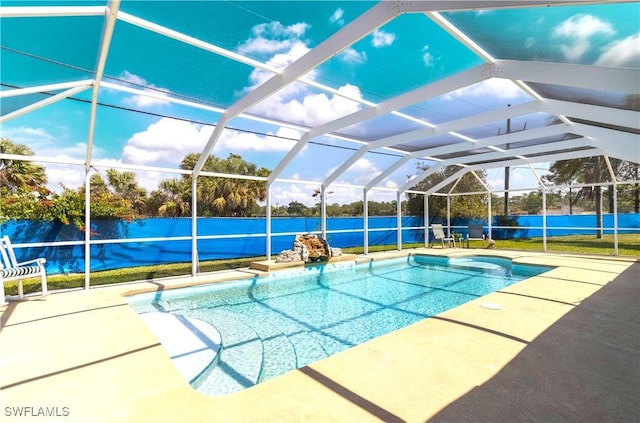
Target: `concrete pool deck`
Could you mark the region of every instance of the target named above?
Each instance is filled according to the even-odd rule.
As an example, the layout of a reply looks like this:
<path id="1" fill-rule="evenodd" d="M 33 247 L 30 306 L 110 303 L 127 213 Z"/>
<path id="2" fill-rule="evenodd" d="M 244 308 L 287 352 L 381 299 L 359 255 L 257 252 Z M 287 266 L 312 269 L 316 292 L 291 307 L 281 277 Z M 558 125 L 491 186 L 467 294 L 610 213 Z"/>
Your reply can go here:
<path id="1" fill-rule="evenodd" d="M 402 251 L 457 256 L 475 254 L 509 257 L 518 262 L 558 266 L 553 270 L 504 289 L 238 393 L 222 397 L 207 397 L 192 389 L 177 370 L 156 337 L 123 298 L 126 293 L 252 276 L 249 270 L 228 271 L 187 278 L 134 283 L 53 294 L 3 306 L 0 339 L 0 411 L 3 421 L 130 422 L 241 422 L 488 421 L 640 421 L 640 282 L 640 263 L 630 259 L 578 256 L 495 250 L 423 249 Z M 493 310 L 480 306 L 484 303 L 500 304 L 503 309 Z M 374 258 L 399 255 L 395 252 L 368 256 Z"/>

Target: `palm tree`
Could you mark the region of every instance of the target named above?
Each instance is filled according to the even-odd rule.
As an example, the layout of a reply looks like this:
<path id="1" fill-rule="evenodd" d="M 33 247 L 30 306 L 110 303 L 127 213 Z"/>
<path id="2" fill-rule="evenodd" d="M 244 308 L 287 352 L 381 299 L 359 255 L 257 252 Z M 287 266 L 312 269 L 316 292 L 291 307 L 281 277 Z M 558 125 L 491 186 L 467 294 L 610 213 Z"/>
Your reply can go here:
<path id="1" fill-rule="evenodd" d="M 191 206 L 189 198 L 190 187 L 184 179 L 173 178 L 175 179 L 164 180 L 160 182 L 159 186 L 160 190 L 152 192 L 152 198 L 158 193 L 163 199 L 163 203 L 158 209 L 158 214 L 161 216 L 172 217 L 188 217 L 191 213 Z"/>
<path id="2" fill-rule="evenodd" d="M 235 154 L 231 154 L 225 159 L 220 159 L 214 156 L 208 156 L 202 169 L 205 172 L 227 173 L 229 177 L 218 177 L 200 176 L 198 183 L 198 214 L 202 216 L 248 216 L 257 206 L 257 201 L 263 201 L 266 197 L 266 186 L 265 182 L 234 178 L 233 175 L 261 176 L 266 177 L 271 172 L 265 168 L 257 168 L 255 164 L 247 162 L 240 156 Z M 199 154 L 190 154 L 182 160 L 181 169 L 192 170 L 199 158 Z M 192 176 L 185 176 L 184 180 L 190 185 Z"/>
<path id="3" fill-rule="evenodd" d="M 128 200 L 139 215 L 145 207 L 147 194 L 144 188 L 141 188 L 136 181 L 136 176 L 134 172 L 121 172 L 114 169 L 108 169 L 107 174 L 108 183 L 117 199 Z"/>
<path id="4" fill-rule="evenodd" d="M 30 191 L 35 191 L 42 187 L 46 184 L 47 180 L 44 167 L 32 162 L 24 160 L 17 160 L 5 158 L 0 158 L 0 185 L 8 187 L 12 191 L 16 191 L 20 189 L 26 189 Z M 33 156 L 34 152 L 28 147 L 24 145 L 16 143 L 8 139 L 0 138 L 0 154 L 9 154 L 19 156 Z"/>

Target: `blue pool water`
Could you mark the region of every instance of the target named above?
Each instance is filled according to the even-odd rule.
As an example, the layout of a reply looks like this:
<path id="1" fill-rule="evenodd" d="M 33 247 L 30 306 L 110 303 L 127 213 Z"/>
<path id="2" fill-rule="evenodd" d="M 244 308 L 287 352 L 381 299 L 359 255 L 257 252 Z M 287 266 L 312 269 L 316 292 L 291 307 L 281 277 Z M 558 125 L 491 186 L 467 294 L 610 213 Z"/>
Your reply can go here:
<path id="1" fill-rule="evenodd" d="M 131 305 L 138 313 L 171 313 L 181 318 L 208 323 L 219 332 L 222 345 L 218 356 L 190 381 L 195 388 L 208 395 L 223 395 L 238 391 L 334 354 L 371 339 L 404 327 L 520 281 L 552 269 L 548 267 L 512 264 L 509 259 L 490 257 L 455 258 L 420 256 L 410 256 L 396 259 L 357 264 L 339 263 L 278 272 L 265 277 L 136 295 L 128 298 Z"/>

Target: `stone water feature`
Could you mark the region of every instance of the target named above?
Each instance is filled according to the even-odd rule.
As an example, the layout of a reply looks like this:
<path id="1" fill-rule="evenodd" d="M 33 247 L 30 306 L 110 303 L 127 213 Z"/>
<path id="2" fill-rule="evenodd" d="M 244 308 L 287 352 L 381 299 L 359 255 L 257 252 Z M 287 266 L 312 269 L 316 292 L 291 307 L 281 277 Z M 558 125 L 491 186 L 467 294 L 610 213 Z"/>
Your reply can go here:
<path id="1" fill-rule="evenodd" d="M 305 263 L 320 262 L 326 262 L 332 257 L 342 256 L 341 248 L 331 248 L 326 240 L 315 235 L 311 234 L 304 234 L 302 235 L 296 235 L 292 250 L 284 250 L 276 258 L 276 263 L 284 263 L 298 261 L 304 261 Z"/>

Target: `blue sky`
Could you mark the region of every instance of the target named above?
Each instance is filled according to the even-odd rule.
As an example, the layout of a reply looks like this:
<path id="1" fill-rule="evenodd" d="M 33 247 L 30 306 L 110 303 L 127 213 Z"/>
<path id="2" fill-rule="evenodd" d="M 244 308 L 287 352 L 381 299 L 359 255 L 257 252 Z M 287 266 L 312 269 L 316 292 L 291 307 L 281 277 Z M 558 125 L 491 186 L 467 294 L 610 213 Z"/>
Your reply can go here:
<path id="1" fill-rule="evenodd" d="M 124 0 L 120 10 L 280 69 L 298 58 L 372 6 L 374 2 L 244 2 L 240 1 L 154 2 Z M 468 34 L 496 58 L 640 67 L 640 7 L 634 3 L 593 6 L 444 13 L 445 17 Z M 338 91 L 352 99 L 376 103 L 482 63 L 482 61 L 421 13 L 397 17 L 309 73 L 306 78 Z M 105 71 L 107 82 L 162 91 L 226 108 L 271 76 L 270 72 L 204 52 L 121 21 L 117 23 Z M 100 90 L 100 102 L 120 108 L 99 107 L 92 158 L 101 166 L 126 165 L 176 168 L 186 154 L 201 151 L 219 114 L 105 88 Z M 2 83 L 22 87 L 92 78 L 85 70 L 94 68 L 102 26 L 101 17 L 2 18 Z M 85 102 L 65 100 L 3 123 L 0 136 L 28 145 L 39 156 L 83 161 L 87 144 L 89 105 Z M 363 104 L 298 82 L 252 107 L 251 113 L 312 127 L 361 109 Z M 403 112 L 435 124 L 476 113 L 530 100 L 509 81 L 494 79 L 412 107 Z M 278 125 L 237 118 L 227 124 L 246 131 L 225 131 L 213 153 L 222 158 L 233 152 L 255 164 L 273 169 L 303 132 Z M 320 181 L 349 157 L 359 145 L 334 138 L 320 137 L 312 141 L 337 147 L 329 149 L 311 143 L 285 170 L 281 178 Z M 396 153 L 367 154 L 336 182 L 365 184 L 399 157 Z M 415 123 L 389 116 L 343 130 L 346 134 L 372 140 L 396 132 L 417 128 Z M 314 184 L 279 183 L 273 187 L 274 204 L 285 204 L 295 200 L 311 205 Z M 47 165 L 50 184 L 55 189 L 60 181 L 71 188 L 82 184 L 82 167 Z M 139 182 L 149 190 L 173 174 L 139 171 Z M 532 187 L 536 184 L 527 169 L 513 169 L 511 187 Z M 389 188 L 400 186 L 415 169 L 411 162 L 382 183 Z M 360 191 L 335 188 L 332 201 L 351 202 L 361 199 Z M 514 129 L 543 125 L 546 117 L 531 115 L 514 122 Z M 495 189 L 503 188 L 503 169 L 489 170 L 488 180 Z M 9 99 L 2 107 L 4 114 L 35 98 Z M 490 136 L 504 130 L 504 122 L 496 122 L 481 129 Z M 380 191 L 370 198 L 381 201 L 396 199 L 393 192 Z M 89 100 L 90 89 L 74 97 Z M 4 6 L 33 3 L 5 1 Z M 60 4 L 98 4 L 103 2 L 70 2 Z M 134 113 L 121 108 L 136 109 L 146 113 Z"/>

